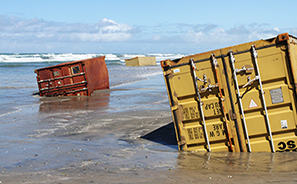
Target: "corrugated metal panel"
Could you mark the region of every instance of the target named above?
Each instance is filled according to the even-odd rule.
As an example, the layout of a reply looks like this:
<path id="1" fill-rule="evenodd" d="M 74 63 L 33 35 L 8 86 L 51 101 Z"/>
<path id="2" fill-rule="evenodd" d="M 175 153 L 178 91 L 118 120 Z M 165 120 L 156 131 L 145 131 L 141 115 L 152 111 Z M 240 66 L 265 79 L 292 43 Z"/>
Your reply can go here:
<path id="1" fill-rule="evenodd" d="M 40 96 L 69 96 L 86 95 L 90 96 L 94 90 L 103 89 L 109 89 L 109 80 L 108 71 L 105 62 L 105 56 L 83 60 L 63 63 L 58 65 L 53 66 L 39 69 L 36 69 L 35 72 L 37 75 L 37 80 L 39 91 Z"/>
<path id="2" fill-rule="evenodd" d="M 251 152 L 258 151 L 296 151 L 297 138 L 295 134 L 296 130 L 296 76 L 297 59 L 296 39 L 286 33 L 269 40 L 261 40 L 189 56 L 176 60 L 166 60 L 161 62 L 173 116 L 179 148 L 183 150 L 234 151 L 238 152 L 247 151 Z"/>

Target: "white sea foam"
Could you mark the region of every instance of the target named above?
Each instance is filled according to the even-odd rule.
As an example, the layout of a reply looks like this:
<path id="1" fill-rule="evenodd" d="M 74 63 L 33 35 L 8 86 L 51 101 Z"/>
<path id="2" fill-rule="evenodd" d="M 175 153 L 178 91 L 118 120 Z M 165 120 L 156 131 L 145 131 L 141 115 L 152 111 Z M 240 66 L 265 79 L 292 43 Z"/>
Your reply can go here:
<path id="1" fill-rule="evenodd" d="M 40 54 L 36 53 L 38 54 L 0 54 L 0 62 L 24 62 L 22 63 L 31 62 L 62 62 L 67 61 L 80 60 L 95 57 L 98 55 L 94 54 L 74 54 L 70 53 L 62 54 L 51 54 L 53 53 Z"/>
<path id="2" fill-rule="evenodd" d="M 0 114 L 0 117 L 2 117 L 12 114 L 17 113 L 23 110 L 21 109 L 16 109 L 18 110 L 8 112 L 3 114 Z"/>
<path id="3" fill-rule="evenodd" d="M 148 54 L 148 56 L 156 57 L 156 61 L 160 61 L 168 59 L 176 59 L 181 58 L 187 55 L 190 55 L 188 54 L 168 54 L 170 53 L 166 54 L 156 53 L 150 53 L 152 54 Z"/>
<path id="4" fill-rule="evenodd" d="M 108 61 L 119 61 L 119 64 L 124 63 L 125 59 L 130 59 L 130 58 L 147 56 L 156 57 L 156 59 L 157 63 L 162 60 L 169 59 L 175 59 L 180 58 L 186 55 L 187 54 L 169 54 L 171 53 L 163 54 L 159 53 L 139 54 L 119 54 L 105 53 L 107 54 L 101 53 L 87 53 L 83 54 L 75 53 L 31 53 L 27 54 L 15 53 L 13 54 L 0 54 L 0 63 L 18 63 L 39 62 L 64 62 L 80 60 L 101 56 L 105 56 L 105 60 Z"/>

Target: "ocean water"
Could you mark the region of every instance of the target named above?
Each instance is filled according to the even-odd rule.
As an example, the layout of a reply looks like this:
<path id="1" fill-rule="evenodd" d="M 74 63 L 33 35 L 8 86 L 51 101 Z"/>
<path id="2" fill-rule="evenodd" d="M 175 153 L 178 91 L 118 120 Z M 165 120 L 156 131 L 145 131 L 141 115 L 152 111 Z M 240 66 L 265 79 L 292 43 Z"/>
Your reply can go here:
<path id="1" fill-rule="evenodd" d="M 174 59 L 184 56 L 181 54 L 0 54 L 0 129 L 0 172 L 9 168 L 17 168 L 21 165 L 25 165 L 29 163 L 28 167 L 34 166 L 35 158 L 30 158 L 37 153 L 47 156 L 37 158 L 43 159 L 48 159 L 57 156 L 52 154 L 59 154 L 61 143 L 66 150 L 67 145 L 79 145 L 81 150 L 86 141 L 68 140 L 68 134 L 82 134 L 94 123 L 92 118 L 94 114 L 98 115 L 98 125 L 103 126 L 111 120 L 107 118 L 103 118 L 104 115 L 131 109 L 140 108 L 153 108 L 161 103 L 169 107 L 165 86 L 161 85 L 163 81 L 161 68 L 159 64 L 154 66 L 130 67 L 125 66 L 125 59 L 137 56 L 155 56 L 158 64 L 160 60 L 169 59 Z M 33 70 L 65 62 L 85 59 L 105 55 L 105 61 L 108 69 L 110 85 L 111 90 L 107 90 L 106 94 L 101 94 L 101 90 L 95 91 L 91 97 L 41 97 L 37 95 L 38 89 L 35 71 Z M 135 86 L 137 82 L 137 89 L 143 89 L 150 90 L 148 97 L 143 99 L 141 90 L 132 90 Z M 158 85 L 152 84 L 142 83 L 148 78 L 156 78 Z M 69 158 L 65 153 L 62 160 L 57 162 L 57 164 L 64 164 Z M 157 97 L 158 102 L 150 102 L 150 95 Z M 59 145 L 49 146 L 53 143 L 58 141 Z M 112 142 L 111 138 L 105 141 Z M 57 134 L 61 137 L 56 138 Z M 96 149 L 94 153 L 98 154 Z M 43 161 L 47 164 L 47 160 Z"/>
<path id="2" fill-rule="evenodd" d="M 148 76 L 160 74 L 162 69 L 159 65 L 159 61 L 166 59 L 174 59 L 183 57 L 185 54 L 76 54 L 72 53 L 64 54 L 40 53 L 32 53 L 28 54 L 24 53 L 8 54 L 2 53 L 0 56 L 0 92 L 1 96 L 0 107 L 0 117 L 6 116 L 6 115 L 20 111 L 22 106 L 38 103 L 39 99 L 31 96 L 38 91 L 37 80 L 34 71 L 36 69 L 55 65 L 60 63 L 85 59 L 104 55 L 109 74 L 110 85 L 111 89 L 117 86 L 146 79 Z M 136 57 L 137 56 L 156 56 L 157 66 L 139 67 L 125 67 L 125 59 Z"/>

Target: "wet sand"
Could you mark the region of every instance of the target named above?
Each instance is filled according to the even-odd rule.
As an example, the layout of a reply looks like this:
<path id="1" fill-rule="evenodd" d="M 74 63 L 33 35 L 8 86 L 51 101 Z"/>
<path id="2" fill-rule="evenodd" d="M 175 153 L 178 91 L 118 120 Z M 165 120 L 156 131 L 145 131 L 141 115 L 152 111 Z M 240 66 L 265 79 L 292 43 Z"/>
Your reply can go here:
<path id="1" fill-rule="evenodd" d="M 37 103 L 27 104 L 20 111 L 0 118 L 6 127 L 1 131 L 0 156 L 0 183 L 67 183 L 71 184 L 90 183 L 293 183 L 297 182 L 297 153 L 228 153 L 186 152 L 178 151 L 176 143 L 175 136 L 168 99 L 162 75 L 152 76 L 147 80 L 116 87 L 109 90 L 97 91 L 90 97 L 52 98 L 38 98 Z"/>

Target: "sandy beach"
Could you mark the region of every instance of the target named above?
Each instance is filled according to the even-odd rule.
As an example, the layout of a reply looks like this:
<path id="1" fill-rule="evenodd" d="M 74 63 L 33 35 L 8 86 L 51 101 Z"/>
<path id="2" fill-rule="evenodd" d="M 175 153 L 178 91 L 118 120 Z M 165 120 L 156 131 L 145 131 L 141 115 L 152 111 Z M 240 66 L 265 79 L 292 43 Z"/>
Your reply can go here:
<path id="1" fill-rule="evenodd" d="M 25 183 L 61 183 L 65 184 L 96 183 L 293 183 L 297 182 L 296 153 L 228 153 L 186 152 L 178 151 L 167 94 L 162 74 L 141 81 L 116 87 L 109 90 L 96 91 L 91 97 L 82 97 L 40 98 L 36 96 L 31 97 L 39 102 L 23 107 L 21 111 L 2 117 L 0 121 L 5 122 L 6 130 L 2 130 L 0 151 L 0 180 L 2 184 Z M 9 136 L 10 140 L 4 143 L 4 138 Z"/>

